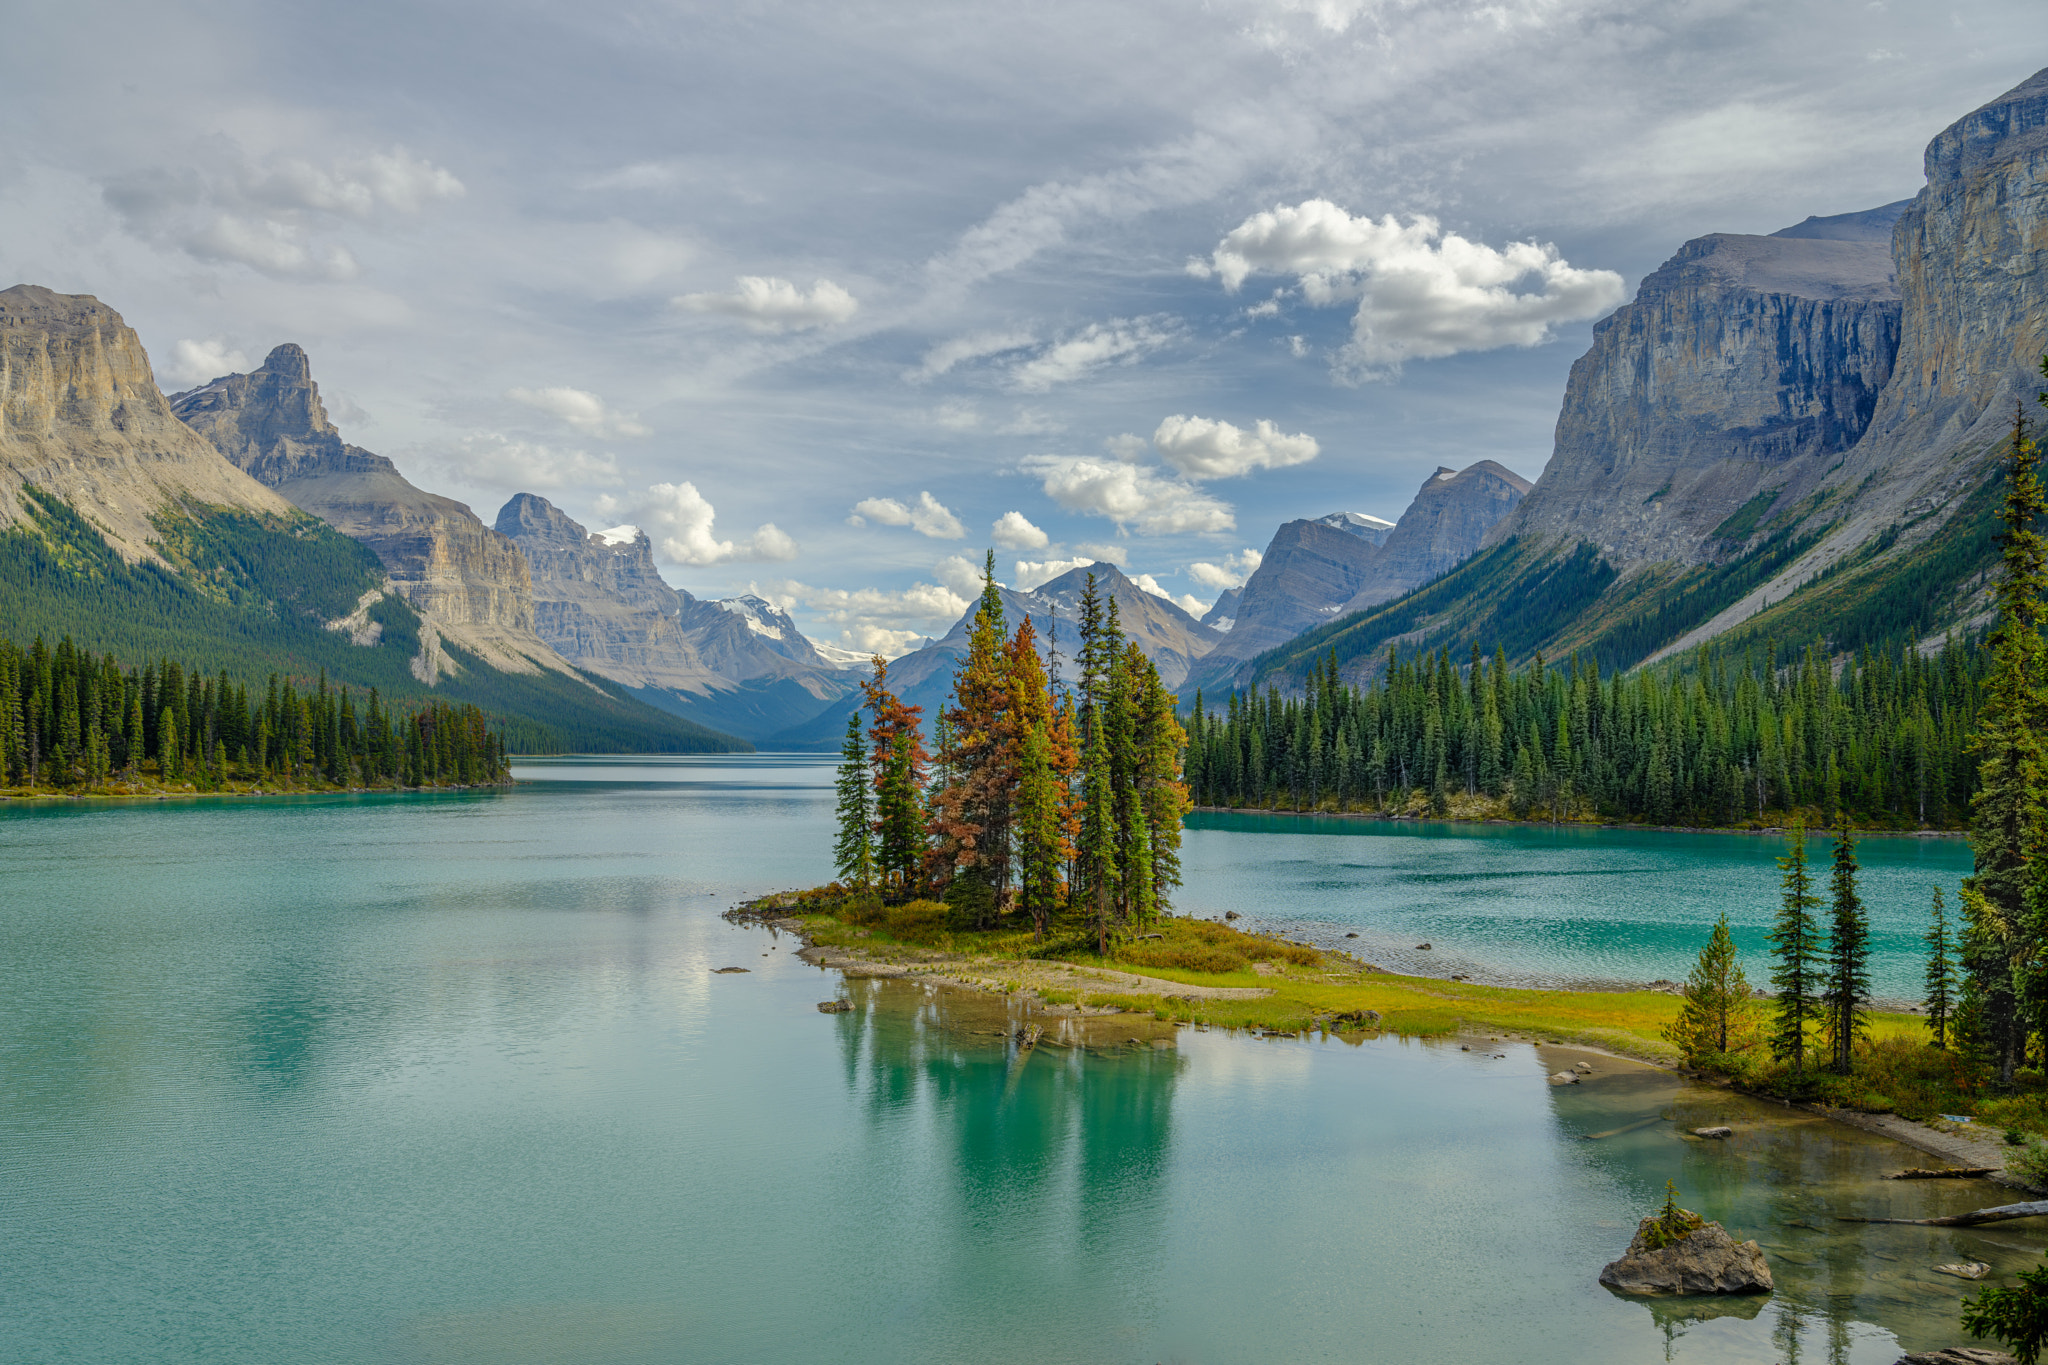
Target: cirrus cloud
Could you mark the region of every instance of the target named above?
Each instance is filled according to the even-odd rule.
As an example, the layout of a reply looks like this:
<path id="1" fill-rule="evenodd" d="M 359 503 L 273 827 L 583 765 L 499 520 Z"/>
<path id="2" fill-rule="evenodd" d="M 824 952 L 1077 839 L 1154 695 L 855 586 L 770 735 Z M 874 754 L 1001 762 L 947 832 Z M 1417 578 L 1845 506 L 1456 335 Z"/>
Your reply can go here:
<path id="1" fill-rule="evenodd" d="M 1060 384 L 1072 383 L 1106 367 L 1132 364 L 1178 339 L 1178 329 L 1172 320 L 1156 316 L 1095 323 L 1042 349 L 1039 353 L 1011 368 L 1010 385 L 1021 392 L 1043 393 Z"/>
<path id="2" fill-rule="evenodd" d="M 859 302 L 847 290 L 830 280 L 817 279 L 808 293 L 788 280 L 777 277 L 740 276 L 732 293 L 695 293 L 677 297 L 671 302 L 685 311 L 715 314 L 737 319 L 752 330 L 765 333 L 809 330 L 846 323 L 858 312 Z"/>
<path id="3" fill-rule="evenodd" d="M 1623 301 L 1623 280 L 1615 271 L 1572 267 L 1552 245 L 1517 241 L 1499 249 L 1444 231 L 1434 217 L 1355 217 L 1329 200 L 1316 199 L 1255 214 L 1225 236 L 1207 261 L 1190 261 L 1190 274 L 1217 278 L 1233 293 L 1254 273 L 1295 275 L 1303 299 L 1314 307 L 1357 301 L 1350 342 L 1336 357 L 1340 377 L 1371 378 L 1394 374 L 1405 361 L 1513 346 L 1534 346 L 1548 340 L 1556 324 L 1598 317 Z"/>

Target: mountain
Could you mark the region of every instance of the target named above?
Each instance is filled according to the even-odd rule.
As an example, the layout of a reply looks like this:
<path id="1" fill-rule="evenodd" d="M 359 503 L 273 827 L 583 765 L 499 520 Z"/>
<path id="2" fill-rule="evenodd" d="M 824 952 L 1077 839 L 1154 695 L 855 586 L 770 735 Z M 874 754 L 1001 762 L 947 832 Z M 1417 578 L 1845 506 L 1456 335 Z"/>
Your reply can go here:
<path id="1" fill-rule="evenodd" d="M 1475 552 L 1491 529 L 1518 503 L 1531 485 L 1496 462 L 1487 459 L 1459 472 L 1441 466 L 1426 479 L 1397 524 L 1348 512 L 1283 523 L 1231 607 L 1233 622 L 1226 637 L 1180 685 L 1181 693 L 1243 685 L 1249 660 L 1374 602 L 1387 600 L 1430 580 Z"/>
<path id="2" fill-rule="evenodd" d="M 1072 569 L 1027 592 L 1000 588 L 1007 628 L 1013 632 L 1027 614 L 1033 621 L 1040 655 L 1049 658 L 1056 650 L 1066 677 L 1072 681 L 1081 599 L 1088 575 L 1094 574 L 1101 598 L 1115 600 L 1121 629 L 1154 662 L 1169 689 L 1179 687 L 1195 664 L 1224 638 L 1174 603 L 1144 590 L 1114 565 L 1100 562 Z M 948 701 L 956 668 L 967 653 L 978 601 L 939 639 L 888 664 L 890 689 L 910 704 L 922 706 L 927 725 Z M 764 746 L 811 749 L 836 747 L 844 735 L 847 714 L 858 700 L 830 707 L 811 722 L 765 740 Z"/>
<path id="3" fill-rule="evenodd" d="M 752 741 L 806 722 L 857 687 L 856 676 L 821 656 L 786 613 L 754 595 L 706 602 L 668 585 L 656 569 L 651 542 L 643 530 L 628 525 L 591 533 L 541 496 L 522 492 L 508 501 L 497 515 L 495 530 L 519 547 L 530 567 L 537 633 L 551 648 L 580 667 L 633 689 L 640 700 L 703 725 Z"/>
<path id="4" fill-rule="evenodd" d="M 236 468 L 177 419 L 158 388 L 140 340 L 115 311 L 88 295 L 62 295 L 38 286 L 18 285 L 0 292 L 0 526 L 23 522 L 22 489 L 30 486 L 62 499 L 100 532 L 123 561 L 173 567 L 158 546 L 164 516 L 186 521 L 208 509 L 232 509 L 283 525 L 298 520 L 293 505 Z"/>
<path id="5" fill-rule="evenodd" d="M 1592 348 L 1572 367 L 1550 461 L 1528 496 L 1489 535 L 1481 552 L 1436 582 L 1308 633 L 1256 662 L 1247 680 L 1287 683 L 1331 651 L 1353 677 L 1371 673 L 1391 642 L 1405 649 L 1503 647 L 1512 659 L 1579 649 L 1610 669 L 1656 660 L 1714 638 L 1730 646 L 1819 640 L 1837 654 L 1873 644 L 1929 641 L 1987 618 L 1982 575 L 1996 560 L 1996 468 L 2016 403 L 2031 406 L 2048 340 L 2048 70 L 1953 123 L 1927 146 L 1925 187 L 1908 203 L 1807 221 L 1767 237 L 1715 233 L 1688 243 L 1596 330 Z"/>
<path id="6" fill-rule="evenodd" d="M 1317 519 L 1320 523 L 1359 537 L 1374 545 L 1384 544 L 1388 536 L 1395 528 L 1395 524 L 1372 515 L 1353 512 L 1336 512 Z"/>
<path id="7" fill-rule="evenodd" d="M 1370 562 L 1357 589 L 1339 610 L 1347 614 L 1392 598 L 1434 578 L 1471 556 L 1532 488 L 1529 482 L 1493 460 L 1483 460 L 1459 472 L 1442 466 L 1424 484 L 1399 521 L 1381 541 L 1378 553 Z"/>
<path id="8" fill-rule="evenodd" d="M 305 351 L 289 342 L 274 348 L 261 368 L 247 374 L 232 374 L 171 397 L 172 411 L 234 463 L 293 503 L 375 551 L 390 577 L 391 586 L 421 614 L 425 680 L 452 667 L 439 642 L 456 645 L 503 672 L 530 673 L 541 667 L 568 672 L 566 664 L 535 632 L 532 584 L 527 563 L 512 542 L 483 524 L 465 504 L 419 489 L 403 477 L 389 459 L 343 441 L 324 411 Z"/>
<path id="9" fill-rule="evenodd" d="M 1241 587 L 1225 589 L 1200 619 L 1201 624 L 1226 633 L 1233 628 L 1242 592 Z"/>
<path id="10" fill-rule="evenodd" d="M 91 297 L 22 286 L 0 292 L 0 629 L 19 644 L 69 635 L 80 648 L 112 653 L 132 667 L 170 657 L 194 672 L 222 673 L 258 691 L 273 672 L 311 689 L 322 677 L 410 709 L 433 697 L 481 706 L 518 752 L 574 748 L 642 751 L 730 750 L 744 743 L 659 712 L 567 668 L 505 673 L 450 639 L 443 651 L 434 627 L 396 591 L 379 555 L 252 477 L 179 419 L 158 389 L 141 343 L 115 312 Z"/>

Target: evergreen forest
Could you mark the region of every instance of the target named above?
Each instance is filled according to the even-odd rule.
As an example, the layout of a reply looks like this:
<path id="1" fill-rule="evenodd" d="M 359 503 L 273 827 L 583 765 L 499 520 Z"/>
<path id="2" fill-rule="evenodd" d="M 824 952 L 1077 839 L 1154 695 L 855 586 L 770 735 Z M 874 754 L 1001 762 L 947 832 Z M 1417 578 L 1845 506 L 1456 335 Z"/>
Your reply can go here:
<path id="1" fill-rule="evenodd" d="M 1344 684 L 1331 657 L 1315 670 L 1303 695 L 1233 694 L 1220 711 L 1195 698 L 1185 774 L 1197 805 L 1207 807 L 1478 815 L 1699 826 L 1775 825 L 1802 811 L 1832 825 L 1840 812 L 1857 825 L 1875 828 L 1955 828 L 1965 821 L 1979 776 L 1967 749 L 1985 688 L 1984 652 L 1953 642 L 1930 658 L 1908 647 L 1863 651 L 1837 666 L 1816 647 L 1788 659 L 1771 643 L 1730 654 L 1711 645 L 1664 667 L 1603 676 L 1598 663 L 1573 656 L 1562 665 L 1510 669 L 1501 649 L 1488 661 L 1475 649 L 1461 668 L 1446 650 L 1388 659 L 1384 672 L 1364 688 Z"/>
<path id="2" fill-rule="evenodd" d="M 120 792 L 142 787 L 217 791 L 251 786 L 436 787 L 496 784 L 510 781 L 505 742 L 478 707 L 434 699 L 401 714 L 385 704 L 374 687 L 358 702 L 347 687 L 332 688 L 323 674 L 316 687 L 302 692 L 272 673 L 265 690 L 255 695 L 224 672 L 211 677 L 167 659 L 124 670 L 115 657 L 78 649 L 67 636 L 52 650 L 39 638 L 26 650 L 0 638 L 0 781 L 15 789 Z"/>

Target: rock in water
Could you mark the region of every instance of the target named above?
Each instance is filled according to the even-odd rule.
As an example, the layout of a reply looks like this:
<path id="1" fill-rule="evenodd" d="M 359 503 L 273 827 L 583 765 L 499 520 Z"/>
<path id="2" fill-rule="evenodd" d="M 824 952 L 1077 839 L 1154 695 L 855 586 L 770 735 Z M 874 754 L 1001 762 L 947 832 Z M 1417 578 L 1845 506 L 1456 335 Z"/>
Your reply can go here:
<path id="1" fill-rule="evenodd" d="M 1988 1347 L 1960 1346 L 1930 1352 L 1907 1355 L 1900 1358 L 1896 1365 L 2017 1365 L 2016 1357 Z"/>
<path id="2" fill-rule="evenodd" d="M 1991 1274 L 1990 1264 L 1979 1262 L 1941 1264 L 1934 1267 L 1935 1272 L 1951 1275 L 1962 1279 L 1974 1281 L 1986 1278 Z"/>
<path id="3" fill-rule="evenodd" d="M 854 1007 L 850 1001 L 842 1000 L 818 1002 L 817 1008 L 821 1013 L 832 1014 L 851 1011 Z"/>
<path id="4" fill-rule="evenodd" d="M 1562 1071 L 1549 1076 L 1549 1082 L 1553 1085 L 1564 1085 L 1577 1084 L 1580 1078 L 1576 1072 L 1570 1071 Z"/>
<path id="5" fill-rule="evenodd" d="M 1735 1294 L 1769 1292 L 1774 1288 L 1772 1276 L 1761 1250 L 1754 1240 L 1738 1243 L 1718 1223 L 1709 1222 L 1674 1244 L 1651 1251 L 1649 1237 L 1657 1217 L 1644 1217 L 1626 1255 L 1602 1269 L 1600 1283 L 1620 1293 L 1643 1295 Z"/>
<path id="6" fill-rule="evenodd" d="M 1726 1139 L 1733 1136 L 1732 1128 L 1725 1126 L 1700 1127 L 1693 1130 L 1693 1135 L 1703 1139 Z"/>

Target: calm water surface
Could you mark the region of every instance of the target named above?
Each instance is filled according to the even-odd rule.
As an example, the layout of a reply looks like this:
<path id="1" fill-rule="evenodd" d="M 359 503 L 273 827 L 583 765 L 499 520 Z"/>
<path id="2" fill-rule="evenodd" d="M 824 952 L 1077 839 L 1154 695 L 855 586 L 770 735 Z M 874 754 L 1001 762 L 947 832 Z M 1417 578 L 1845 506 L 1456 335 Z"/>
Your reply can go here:
<path id="1" fill-rule="evenodd" d="M 1580 1088 L 1543 1084 L 1560 1059 L 1524 1046 L 1273 1040 L 1183 1030 L 1168 1047 L 1071 1046 L 1013 1055 L 1006 1002 L 890 982 L 845 983 L 794 960 L 789 941 L 716 918 L 742 893 L 821 880 L 831 817 L 828 764 L 762 758 L 525 765 L 516 791 L 431 797 L 7 808 L 0 827 L 0 1360 L 42 1362 L 1093 1362 L 1831 1360 L 1872 1363 L 1953 1341 L 1961 1285 L 1930 1267 L 1969 1258 L 2014 1271 L 2043 1252 L 2035 1230 L 1869 1229 L 1846 1236 L 1835 1212 L 1922 1214 L 2000 1201 L 1976 1182 L 1888 1184 L 1874 1178 L 1914 1155 L 1849 1130 L 1608 1064 Z M 1262 842 L 1219 828 L 1191 836 L 1189 904 L 1220 908 L 1236 886 L 1276 920 L 1307 923 L 1315 876 L 1353 890 L 1342 923 L 1455 938 L 1408 897 L 1371 898 L 1362 886 L 1412 887 L 1429 858 L 1445 872 L 1518 863 L 1559 872 L 1651 856 L 1621 838 L 1549 845 L 1406 831 L 1433 853 L 1293 831 Z M 1692 1317 L 1612 1297 L 1594 1281 L 1671 1177 L 1696 1207 L 1769 1246 L 1780 1293 Z M 1725 1120 L 1739 1129 L 1729 1144 L 1685 1139 L 1689 1127 Z M 821 1016 L 814 1003 L 843 993 L 857 1009 Z M 1557 950 L 1569 974 L 1608 970 Z M 1473 926 L 1515 916 L 1467 908 Z"/>

